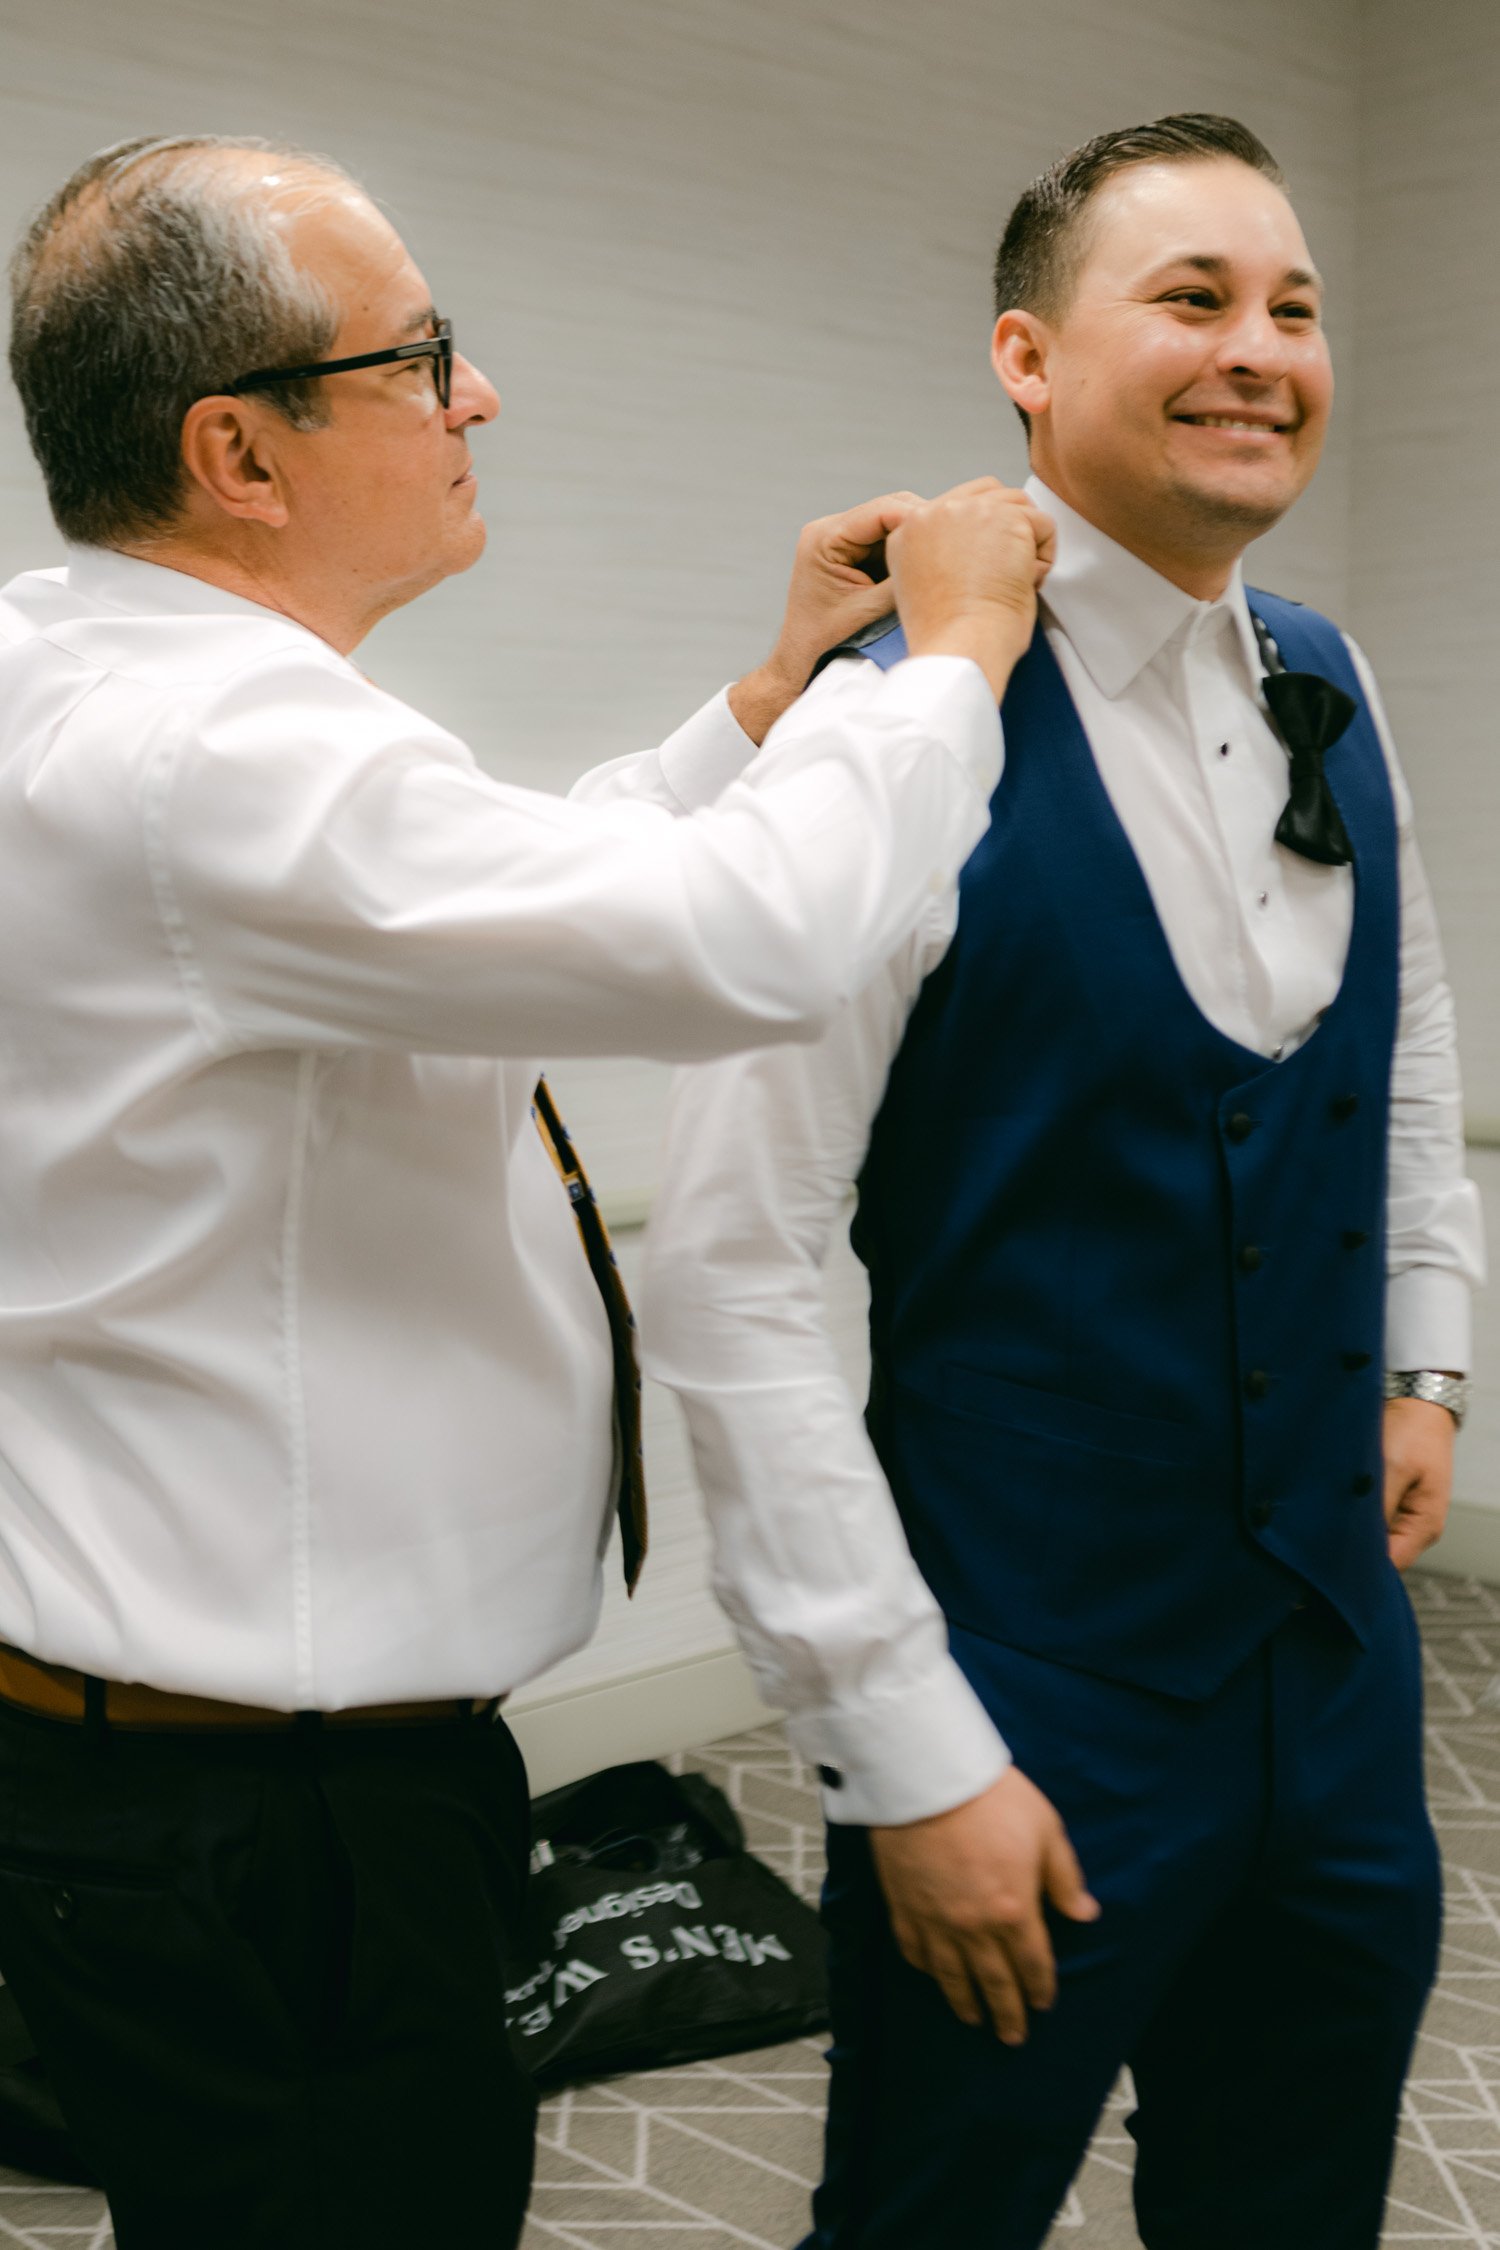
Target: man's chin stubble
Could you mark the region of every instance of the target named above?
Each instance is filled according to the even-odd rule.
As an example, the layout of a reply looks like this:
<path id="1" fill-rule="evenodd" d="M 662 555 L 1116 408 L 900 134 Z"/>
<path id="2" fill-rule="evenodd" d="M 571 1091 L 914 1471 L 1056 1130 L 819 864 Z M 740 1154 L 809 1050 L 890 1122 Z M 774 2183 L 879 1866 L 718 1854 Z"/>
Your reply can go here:
<path id="1" fill-rule="evenodd" d="M 1176 512 L 1181 529 L 1190 540 L 1201 540 L 1205 546 L 1219 551 L 1230 539 L 1245 545 L 1270 531 L 1284 516 L 1295 500 L 1296 494 L 1274 503 L 1223 493 L 1210 492 L 1186 483 L 1172 486 L 1167 497 Z"/>

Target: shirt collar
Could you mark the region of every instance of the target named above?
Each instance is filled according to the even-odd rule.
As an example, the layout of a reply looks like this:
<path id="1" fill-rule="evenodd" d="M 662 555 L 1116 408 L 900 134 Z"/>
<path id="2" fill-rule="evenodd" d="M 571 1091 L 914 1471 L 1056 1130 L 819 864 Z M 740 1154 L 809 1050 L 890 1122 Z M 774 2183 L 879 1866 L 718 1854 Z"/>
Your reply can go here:
<path id="1" fill-rule="evenodd" d="M 308 631 L 285 613 L 241 597 L 208 580 L 113 550 L 94 546 L 70 545 L 67 550 L 66 576 L 69 587 L 89 600 L 131 615 L 179 616 L 185 613 L 273 618 L 296 631 Z"/>
<path id="2" fill-rule="evenodd" d="M 1230 621 L 1248 681 L 1256 687 L 1264 674 L 1238 562 L 1225 593 L 1214 602 L 1198 601 L 1112 539 L 1061 500 L 1035 475 L 1024 487 L 1029 498 L 1052 518 L 1057 527 L 1056 558 L 1042 590 L 1043 606 L 1066 637 L 1101 692 L 1111 701 L 1121 695 L 1176 634 L 1208 634 L 1222 618 Z"/>

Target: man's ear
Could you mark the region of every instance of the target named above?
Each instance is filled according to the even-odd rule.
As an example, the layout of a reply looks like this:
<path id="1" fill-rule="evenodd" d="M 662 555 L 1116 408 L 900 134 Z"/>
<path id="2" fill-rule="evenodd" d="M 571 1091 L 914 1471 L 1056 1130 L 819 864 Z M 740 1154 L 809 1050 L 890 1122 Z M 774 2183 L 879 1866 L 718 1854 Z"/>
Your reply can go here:
<path id="1" fill-rule="evenodd" d="M 182 459 L 189 475 L 217 508 L 232 518 L 282 529 L 290 517 L 278 453 L 276 421 L 260 402 L 225 394 L 196 400 L 184 417 L 181 436 Z"/>
<path id="2" fill-rule="evenodd" d="M 991 359 L 997 376 L 1013 402 L 1034 418 L 1050 406 L 1050 363 L 1051 331 L 1040 317 L 1023 309 L 1011 309 L 999 316 L 992 338 Z"/>

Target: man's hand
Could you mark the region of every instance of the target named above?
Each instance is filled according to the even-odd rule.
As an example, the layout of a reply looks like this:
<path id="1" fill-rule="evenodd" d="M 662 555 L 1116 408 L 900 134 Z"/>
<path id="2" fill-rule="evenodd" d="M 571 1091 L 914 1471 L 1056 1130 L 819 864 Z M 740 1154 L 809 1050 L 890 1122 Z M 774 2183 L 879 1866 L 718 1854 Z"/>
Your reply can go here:
<path id="1" fill-rule="evenodd" d="M 799 536 L 782 627 L 770 658 L 730 689 L 729 706 L 742 729 L 756 743 L 805 688 L 819 656 L 894 608 L 884 564 L 884 543 L 922 502 L 915 493 L 895 492 L 807 524 Z"/>
<path id="2" fill-rule="evenodd" d="M 1384 1502 L 1391 1560 L 1402 1571 L 1442 1535 L 1448 1511 L 1452 1482 L 1455 1422 L 1446 1408 L 1424 1400 L 1405 1398 L 1386 1401 L 1383 1420 Z"/>
<path id="3" fill-rule="evenodd" d="M 889 542 L 887 553 L 898 605 L 911 654 L 955 654 L 970 657 L 985 671 L 997 702 L 1002 698 L 1014 664 L 1030 643 L 1036 619 L 1037 593 L 1051 565 L 1055 549 L 1055 526 L 1022 492 L 1005 487 L 990 477 L 963 484 L 911 512 Z"/>
<path id="4" fill-rule="evenodd" d="M 1060 1818 L 1048 1799 L 1013 1765 L 982 1795 L 948 1812 L 906 1825 L 870 1829 L 873 1857 L 902 1953 L 911 1965 L 935 1978 L 960 2020 L 978 2026 L 987 2014 L 1002 2042 L 1019 2046 L 1026 2038 L 1027 2008 L 1046 2010 L 1056 1995 L 1055 1963 L 1041 1908 L 1044 1897 L 1062 1914 L 1082 1923 L 1096 1920 L 1101 1908 L 1089 1894 Z"/>

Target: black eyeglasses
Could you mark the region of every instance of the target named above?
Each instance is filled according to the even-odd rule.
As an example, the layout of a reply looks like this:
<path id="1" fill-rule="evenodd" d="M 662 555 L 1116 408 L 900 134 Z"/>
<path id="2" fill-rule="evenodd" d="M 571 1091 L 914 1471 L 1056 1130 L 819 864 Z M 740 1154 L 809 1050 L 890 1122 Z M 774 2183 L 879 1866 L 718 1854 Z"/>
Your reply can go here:
<path id="1" fill-rule="evenodd" d="M 252 371 L 225 387 L 232 394 L 299 380 L 418 359 L 431 359 L 438 399 L 444 410 L 450 405 L 453 350 L 451 322 L 439 320 L 433 335 L 392 349 L 306 365 Z"/>

